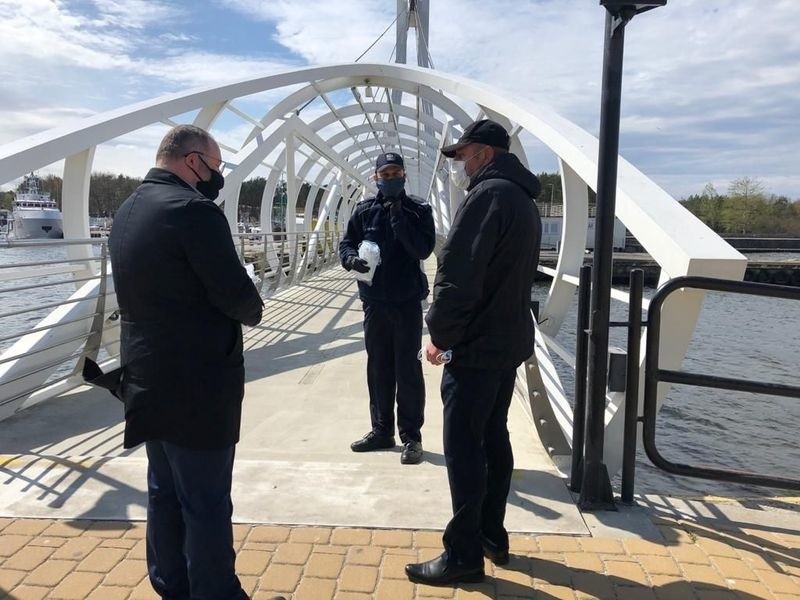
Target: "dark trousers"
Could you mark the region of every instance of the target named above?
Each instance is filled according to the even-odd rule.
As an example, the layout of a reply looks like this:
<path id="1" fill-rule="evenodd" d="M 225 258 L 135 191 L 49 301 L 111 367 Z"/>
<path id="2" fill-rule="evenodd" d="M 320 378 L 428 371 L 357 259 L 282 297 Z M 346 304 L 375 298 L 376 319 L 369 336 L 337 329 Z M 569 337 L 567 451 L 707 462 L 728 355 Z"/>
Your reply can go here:
<path id="1" fill-rule="evenodd" d="M 147 441 L 146 446 L 148 461 L 147 560 L 150 581 L 156 592 L 165 600 L 244 600 L 248 598 L 235 574 L 235 553 L 233 548 L 231 486 L 235 446 L 219 450 L 192 450 L 161 441 Z"/>
<path id="2" fill-rule="evenodd" d="M 448 557 L 472 566 L 483 565 L 481 534 L 501 548 L 508 548 L 508 534 L 503 524 L 513 468 L 513 455 L 507 427 L 507 416 L 513 392 L 516 369 L 498 370 L 476 369 L 445 365 L 441 387 L 444 408 L 444 448 L 454 516 L 447 526 L 443 538 Z"/>
<path id="3" fill-rule="evenodd" d="M 398 426 L 401 442 L 421 441 L 421 429 L 424 419 L 425 393 L 421 362 L 417 359 L 422 342 L 422 307 L 418 300 L 395 305 L 364 301 L 364 327 L 367 356 L 367 376 L 370 401 L 370 412 L 373 431 L 381 435 L 394 436 L 394 406 L 396 397 Z"/>

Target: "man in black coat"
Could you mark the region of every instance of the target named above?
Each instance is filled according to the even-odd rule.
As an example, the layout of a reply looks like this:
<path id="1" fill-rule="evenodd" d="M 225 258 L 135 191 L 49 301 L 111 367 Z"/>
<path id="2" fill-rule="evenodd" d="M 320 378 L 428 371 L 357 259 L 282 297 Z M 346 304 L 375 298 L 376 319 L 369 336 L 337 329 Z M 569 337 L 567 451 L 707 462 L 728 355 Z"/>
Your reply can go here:
<path id="1" fill-rule="evenodd" d="M 399 153 L 389 152 L 379 156 L 376 162 L 375 180 L 378 188 L 378 194 L 359 203 L 349 221 L 346 234 L 340 244 L 339 251 L 341 262 L 345 269 L 365 273 L 369 270 L 366 260 L 359 258 L 359 246 L 364 241 L 376 242 L 380 250 L 380 263 L 375 269 L 371 284 L 359 281 L 359 294 L 363 304 L 369 402 L 372 429 L 362 438 L 350 445 L 354 453 L 394 448 L 394 406 L 396 397 L 399 435 L 402 443 L 401 464 L 418 464 L 423 458 L 421 430 L 424 421 L 425 391 L 421 365 L 417 356 L 422 344 L 422 301 L 428 294 L 428 283 L 420 263 L 432 253 L 435 242 L 435 229 L 431 207 L 421 199 L 405 194 L 405 174 L 403 160 Z"/>
<path id="2" fill-rule="evenodd" d="M 117 211 L 109 240 L 114 283 L 121 316 L 121 361 L 124 369 L 118 394 L 125 404 L 125 448 L 145 442 L 148 459 L 147 561 L 150 580 L 156 592 L 164 598 L 230 600 L 247 598 L 234 571 L 235 561 L 232 533 L 231 481 L 235 444 L 239 441 L 241 408 L 244 391 L 242 323 L 253 326 L 261 320 L 263 303 L 256 289 L 238 259 L 226 218 L 214 201 L 224 183 L 220 147 L 206 131 L 188 124 L 170 129 L 157 150 L 156 167 L 150 170 L 142 183 Z"/>
<path id="3" fill-rule="evenodd" d="M 436 585 L 480 581 L 484 576 L 484 555 L 497 564 L 508 563 L 508 534 L 504 527 L 505 508 L 513 469 L 513 457 L 507 426 L 507 416 L 513 392 L 517 367 L 534 352 L 534 325 L 530 305 L 531 288 L 537 268 L 542 225 L 534 199 L 540 191 L 540 183 L 509 150 L 509 136 L 503 127 L 491 120 L 480 120 L 468 126 L 456 144 L 441 149 L 444 155 L 454 159 L 451 175 L 453 183 L 464 187 L 469 191 L 453 222 L 447 240 L 440 253 L 432 303 L 426 319 L 431 338 L 426 347 L 426 358 L 433 364 L 445 364 L 441 386 L 444 408 L 444 450 L 454 515 L 443 534 L 444 554 L 428 562 L 406 565 L 406 573 L 412 581 Z"/>

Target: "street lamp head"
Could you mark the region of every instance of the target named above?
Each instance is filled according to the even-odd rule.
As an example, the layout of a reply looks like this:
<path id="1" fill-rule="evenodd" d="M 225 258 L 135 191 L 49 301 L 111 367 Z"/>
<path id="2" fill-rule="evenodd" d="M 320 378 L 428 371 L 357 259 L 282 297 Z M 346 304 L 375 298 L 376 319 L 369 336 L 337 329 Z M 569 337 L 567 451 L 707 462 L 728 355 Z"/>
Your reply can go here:
<path id="1" fill-rule="evenodd" d="M 619 18 L 628 15 L 629 17 L 667 4 L 667 0 L 649 0 L 645 1 L 627 0 L 600 0 L 600 5 L 606 8 L 612 16 Z"/>

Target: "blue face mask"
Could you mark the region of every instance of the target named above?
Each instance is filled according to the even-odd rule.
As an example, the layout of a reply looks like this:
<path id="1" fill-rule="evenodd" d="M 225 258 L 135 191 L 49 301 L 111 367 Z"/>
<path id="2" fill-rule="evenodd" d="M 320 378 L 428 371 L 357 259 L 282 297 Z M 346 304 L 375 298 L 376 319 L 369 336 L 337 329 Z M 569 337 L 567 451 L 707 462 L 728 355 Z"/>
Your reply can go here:
<path id="1" fill-rule="evenodd" d="M 405 177 L 398 177 L 400 178 L 386 179 L 377 179 L 376 182 L 377 187 L 384 197 L 389 198 L 395 198 L 401 195 L 404 189 L 405 181 Z"/>

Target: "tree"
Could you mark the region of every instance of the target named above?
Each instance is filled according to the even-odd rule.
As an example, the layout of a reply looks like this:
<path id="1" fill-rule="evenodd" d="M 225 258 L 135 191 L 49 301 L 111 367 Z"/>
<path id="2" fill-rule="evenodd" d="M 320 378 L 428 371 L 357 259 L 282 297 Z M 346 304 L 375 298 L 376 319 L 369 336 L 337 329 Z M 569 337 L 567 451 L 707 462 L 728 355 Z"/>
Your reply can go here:
<path id="1" fill-rule="evenodd" d="M 764 215 L 765 197 L 763 184 L 758 180 L 746 176 L 733 181 L 730 185 L 728 191 L 729 203 L 732 209 L 729 213 L 729 222 L 734 228 L 735 232 L 744 234 L 750 232 L 762 232 L 764 225 Z"/>

